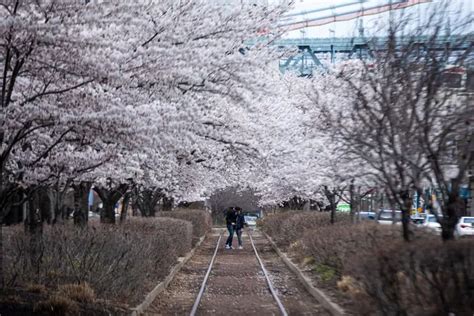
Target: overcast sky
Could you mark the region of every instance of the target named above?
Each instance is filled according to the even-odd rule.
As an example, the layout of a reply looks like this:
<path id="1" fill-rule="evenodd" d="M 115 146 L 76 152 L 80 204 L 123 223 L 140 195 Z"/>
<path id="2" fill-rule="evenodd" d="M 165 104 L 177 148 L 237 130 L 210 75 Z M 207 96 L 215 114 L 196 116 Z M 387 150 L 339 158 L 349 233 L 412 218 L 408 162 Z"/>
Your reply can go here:
<path id="1" fill-rule="evenodd" d="M 355 10 L 366 9 L 377 5 L 390 3 L 390 0 L 362 0 L 363 4 L 356 0 L 294 0 L 295 4 L 293 10 L 288 14 L 301 13 L 305 15 L 292 16 L 290 21 L 300 21 L 305 19 L 343 13 Z M 299 30 L 287 33 L 285 37 L 293 38 L 330 37 L 352 37 L 358 34 L 358 20 L 352 20 L 347 22 L 334 22 L 323 26 L 307 28 L 303 30 Z M 388 20 L 388 13 L 363 17 L 363 26 L 368 33 L 377 29 L 378 25 Z M 404 10 L 417 16 L 422 17 L 424 13 L 428 12 L 443 0 L 432 0 L 432 3 L 427 3 L 414 6 Z M 474 0 L 450 0 L 452 10 L 462 7 L 463 14 L 469 15 L 473 16 Z M 331 8 L 322 12 L 312 13 L 311 10 L 318 9 L 324 9 Z M 354 3 L 355 4 L 339 8 L 337 6 L 343 4 L 348 4 Z"/>

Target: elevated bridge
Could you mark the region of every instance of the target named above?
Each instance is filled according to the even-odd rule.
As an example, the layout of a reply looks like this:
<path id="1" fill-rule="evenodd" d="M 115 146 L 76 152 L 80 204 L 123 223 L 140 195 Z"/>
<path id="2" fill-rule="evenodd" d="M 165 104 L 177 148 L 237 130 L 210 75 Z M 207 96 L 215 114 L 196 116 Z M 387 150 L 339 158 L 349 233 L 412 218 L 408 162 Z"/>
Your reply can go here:
<path id="1" fill-rule="evenodd" d="M 294 49 L 298 52 L 280 61 L 280 70 L 284 72 L 290 70 L 296 71 L 303 75 L 310 75 L 314 69 L 323 67 L 328 63 L 333 63 L 337 60 L 342 60 L 354 58 L 372 58 L 375 52 L 385 51 L 388 40 L 385 36 L 369 40 L 364 34 L 363 17 L 382 14 L 392 11 L 403 10 L 420 5 L 425 8 L 435 1 L 430 0 L 334 0 L 322 2 L 312 2 L 309 8 L 297 11 L 296 9 L 284 15 L 278 26 L 279 30 L 285 33 L 308 28 L 357 19 L 359 23 L 359 36 L 354 38 L 316 38 L 284 39 L 274 42 L 278 47 Z M 398 41 L 400 49 L 409 43 L 418 47 L 420 51 L 442 51 L 449 49 L 464 52 L 472 47 L 473 37 L 468 41 L 460 44 L 461 37 L 451 36 L 437 38 L 434 43 L 429 37 L 407 38 L 399 38 Z"/>
<path id="2" fill-rule="evenodd" d="M 295 39 L 281 39 L 274 42 L 274 45 L 284 49 L 296 49 L 296 54 L 283 58 L 279 64 L 281 72 L 292 71 L 296 71 L 303 75 L 309 75 L 317 68 L 325 67 L 328 63 L 333 63 L 337 60 L 344 60 L 356 58 L 371 59 L 374 55 L 374 53 L 383 51 L 387 49 L 388 37 L 381 37 L 368 39 L 363 37 L 357 37 L 353 38 L 317 38 Z M 398 47 L 395 48 L 402 49 L 409 44 L 416 46 L 420 53 L 424 51 L 438 51 L 442 52 L 448 49 L 456 52 L 463 53 L 474 48 L 474 35 L 470 34 L 466 41 L 466 36 L 452 36 L 438 37 L 435 41 L 427 36 L 397 38 Z"/>

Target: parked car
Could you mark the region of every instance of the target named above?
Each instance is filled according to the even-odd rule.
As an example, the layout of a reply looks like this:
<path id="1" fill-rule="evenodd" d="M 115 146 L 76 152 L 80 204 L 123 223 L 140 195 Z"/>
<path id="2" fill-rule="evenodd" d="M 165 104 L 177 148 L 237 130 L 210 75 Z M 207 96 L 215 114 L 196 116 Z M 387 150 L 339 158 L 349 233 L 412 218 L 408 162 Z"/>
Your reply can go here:
<path id="1" fill-rule="evenodd" d="M 426 219 L 426 215 L 424 214 L 419 214 L 415 215 L 411 215 L 410 218 L 412 222 L 415 226 L 421 226 L 425 223 Z"/>
<path id="2" fill-rule="evenodd" d="M 256 216 L 246 215 L 244 216 L 245 222 L 248 224 L 246 225 L 252 226 L 256 226 L 256 224 L 258 217 Z"/>
<path id="3" fill-rule="evenodd" d="M 368 211 L 361 211 L 356 213 L 356 216 L 360 216 L 358 217 L 362 220 L 375 220 L 376 216 L 376 212 Z"/>
<path id="4" fill-rule="evenodd" d="M 100 214 L 97 213 L 92 211 L 89 211 L 88 214 L 88 218 L 91 219 L 100 219 Z"/>
<path id="5" fill-rule="evenodd" d="M 429 231 L 437 234 L 440 235 L 442 231 L 441 225 L 438 221 L 434 214 L 428 214 L 425 219 L 425 220 L 421 226 L 422 227 Z"/>
<path id="6" fill-rule="evenodd" d="M 461 217 L 456 225 L 454 233 L 456 237 L 470 236 L 474 236 L 474 217 Z"/>
<path id="7" fill-rule="evenodd" d="M 377 222 L 380 224 L 386 225 L 395 223 L 396 224 L 401 224 L 401 216 L 402 214 L 400 210 L 393 210 L 383 209 L 378 212 L 377 217 Z"/>

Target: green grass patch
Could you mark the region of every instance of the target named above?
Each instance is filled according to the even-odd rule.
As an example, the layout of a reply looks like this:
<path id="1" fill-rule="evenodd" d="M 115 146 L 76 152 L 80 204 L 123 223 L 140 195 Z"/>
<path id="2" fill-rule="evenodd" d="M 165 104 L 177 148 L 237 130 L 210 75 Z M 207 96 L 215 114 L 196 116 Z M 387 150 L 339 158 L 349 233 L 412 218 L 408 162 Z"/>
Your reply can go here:
<path id="1" fill-rule="evenodd" d="M 333 268 L 333 267 L 323 264 L 316 264 L 313 269 L 321 278 L 322 281 L 327 282 L 332 281 L 336 276 L 336 269 Z"/>

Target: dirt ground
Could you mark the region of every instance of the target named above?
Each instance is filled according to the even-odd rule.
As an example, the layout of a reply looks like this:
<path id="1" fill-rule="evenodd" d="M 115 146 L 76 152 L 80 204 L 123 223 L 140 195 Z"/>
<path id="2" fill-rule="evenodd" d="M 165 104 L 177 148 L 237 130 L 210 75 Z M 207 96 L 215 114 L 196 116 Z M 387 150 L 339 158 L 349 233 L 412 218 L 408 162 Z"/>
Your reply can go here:
<path id="1" fill-rule="evenodd" d="M 228 250 L 224 249 L 226 233 L 224 233 L 219 248 L 205 291 L 198 309 L 197 315 L 281 315 L 279 309 L 268 288 L 264 275 L 261 270 L 250 243 L 249 237 L 245 233 L 243 238 L 244 249 L 238 249 Z M 177 275 L 166 291 L 159 295 L 147 311 L 146 315 L 189 315 L 206 272 L 218 239 L 219 231 L 215 230 L 199 248 L 193 257 Z M 273 250 L 264 236 L 257 231 L 252 231 L 254 242 L 261 258 L 270 275 L 273 284 L 279 296 L 289 315 L 329 315 L 313 297 L 305 290 L 303 286 Z M 234 249 L 238 244 L 235 236 L 234 241 Z"/>

